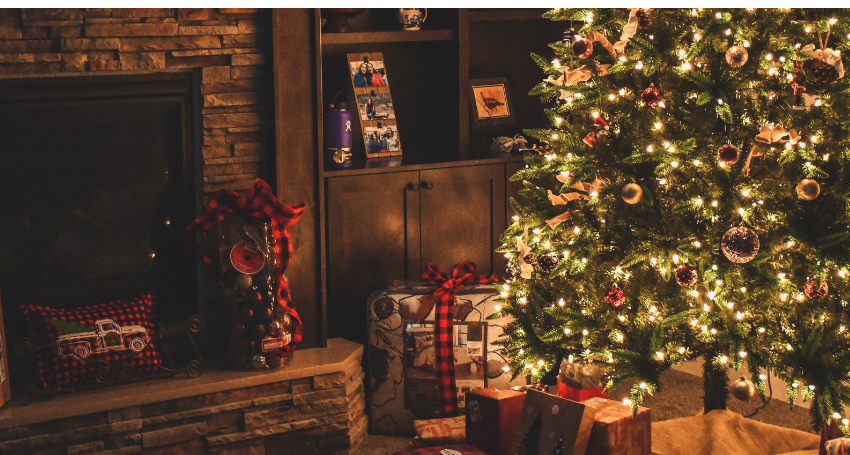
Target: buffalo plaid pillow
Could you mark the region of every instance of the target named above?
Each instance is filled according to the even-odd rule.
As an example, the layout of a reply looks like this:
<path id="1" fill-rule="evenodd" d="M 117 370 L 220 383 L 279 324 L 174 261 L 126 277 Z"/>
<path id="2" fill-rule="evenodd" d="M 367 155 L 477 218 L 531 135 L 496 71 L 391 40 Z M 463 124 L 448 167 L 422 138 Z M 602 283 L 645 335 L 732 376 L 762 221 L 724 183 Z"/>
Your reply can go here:
<path id="1" fill-rule="evenodd" d="M 35 367 L 36 380 L 44 389 L 52 391 L 141 376 L 160 371 L 156 365 L 169 366 L 156 338 L 158 327 L 155 311 L 155 298 L 153 292 L 147 292 L 127 300 L 123 300 L 70 309 L 60 309 L 37 305 L 21 305 L 20 308 L 28 324 L 31 336 L 37 348 Z"/>

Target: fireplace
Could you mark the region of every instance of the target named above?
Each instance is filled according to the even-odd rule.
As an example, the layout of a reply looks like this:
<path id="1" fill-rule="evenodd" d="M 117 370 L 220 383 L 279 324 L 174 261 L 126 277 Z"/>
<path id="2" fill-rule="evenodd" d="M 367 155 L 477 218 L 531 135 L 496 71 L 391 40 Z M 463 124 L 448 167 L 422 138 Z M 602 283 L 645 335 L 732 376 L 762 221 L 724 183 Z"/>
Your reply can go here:
<path id="1" fill-rule="evenodd" d="M 181 319 L 198 312 L 198 264 L 181 242 L 182 229 L 194 216 L 201 192 L 195 177 L 198 173 L 197 128 L 199 89 L 190 72 L 143 75 L 26 78 L 0 81 L 0 220 L 0 291 L 10 343 L 21 335 L 21 319 L 16 306 L 25 303 L 45 304 L 56 307 L 71 307 L 130 297 L 149 288 L 156 292 L 160 318 L 167 322 Z"/>

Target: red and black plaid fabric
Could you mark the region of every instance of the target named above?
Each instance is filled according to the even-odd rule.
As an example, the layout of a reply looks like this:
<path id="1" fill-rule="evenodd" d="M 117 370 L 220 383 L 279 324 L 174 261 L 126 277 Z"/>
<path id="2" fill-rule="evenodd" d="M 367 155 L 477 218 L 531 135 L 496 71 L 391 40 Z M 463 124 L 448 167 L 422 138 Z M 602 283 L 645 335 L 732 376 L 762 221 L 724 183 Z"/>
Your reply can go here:
<path id="1" fill-rule="evenodd" d="M 450 445 L 427 447 L 397 452 L 393 455 L 454 455 L 458 454 L 463 455 L 488 455 L 487 453 L 468 444 L 456 444 L 454 445 Z"/>
<path id="2" fill-rule="evenodd" d="M 454 369 L 453 342 L 453 309 L 456 291 L 466 284 L 480 284 L 496 282 L 497 278 L 493 275 L 488 277 L 482 276 L 472 277 L 478 266 L 470 261 L 463 261 L 453 266 L 450 278 L 441 270 L 428 263 L 421 278 L 430 283 L 440 285 L 432 292 L 438 299 L 435 312 L 435 339 L 434 346 L 436 357 L 436 366 L 441 417 L 448 417 L 456 416 L 458 411 L 457 398 Z"/>
<path id="3" fill-rule="evenodd" d="M 277 200 L 268 184 L 258 177 L 247 197 L 240 196 L 234 191 L 222 190 L 215 194 L 201 215 L 186 227 L 184 234 L 184 241 L 188 249 L 195 252 L 206 264 L 213 264 L 213 260 L 207 256 L 195 243 L 195 234 L 198 229 L 205 238 L 205 231 L 232 214 L 247 220 L 262 223 L 269 223 L 276 265 L 274 284 L 277 304 L 283 305 L 293 321 L 295 331 L 291 343 L 277 351 L 284 356 L 293 353 L 296 345 L 302 340 L 303 328 L 300 318 L 295 310 L 288 305 L 291 299 L 287 283 L 283 278 L 283 274 L 291 259 L 293 251 L 287 227 L 296 224 L 306 206 L 306 202 L 295 206 L 283 205 Z"/>
<path id="4" fill-rule="evenodd" d="M 104 366 L 103 362 L 109 362 L 115 369 L 121 364 L 126 364 L 120 360 L 125 357 L 132 368 L 132 377 L 143 376 L 161 371 L 155 365 L 169 366 L 160 346 L 154 339 L 159 330 L 155 310 L 155 297 L 153 292 L 147 292 L 127 300 L 108 302 L 80 308 L 60 309 L 37 305 L 21 305 L 20 308 L 29 326 L 31 336 L 37 347 L 50 346 L 37 351 L 35 361 L 36 381 L 45 389 L 51 391 L 96 384 L 96 374 L 99 368 Z M 83 326 L 95 332 L 95 322 L 104 319 L 112 319 L 117 326 L 123 327 L 136 325 L 144 328 L 152 340 L 138 353 L 128 350 L 114 350 L 98 353 L 95 339 L 91 341 L 91 354 L 84 360 L 80 360 L 70 355 L 60 356 L 56 338 L 63 334 L 57 326 L 66 325 Z"/>

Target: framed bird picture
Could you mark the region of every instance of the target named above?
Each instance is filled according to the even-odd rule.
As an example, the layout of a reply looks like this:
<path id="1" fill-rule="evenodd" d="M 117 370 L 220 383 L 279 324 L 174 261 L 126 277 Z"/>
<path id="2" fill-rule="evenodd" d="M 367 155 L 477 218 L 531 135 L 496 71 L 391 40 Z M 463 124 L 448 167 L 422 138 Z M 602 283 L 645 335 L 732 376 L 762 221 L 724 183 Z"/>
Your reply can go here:
<path id="1" fill-rule="evenodd" d="M 470 79 L 470 91 L 471 110 L 473 117 L 473 131 L 479 131 L 497 129 L 513 125 L 515 121 L 509 86 L 507 78 Z"/>

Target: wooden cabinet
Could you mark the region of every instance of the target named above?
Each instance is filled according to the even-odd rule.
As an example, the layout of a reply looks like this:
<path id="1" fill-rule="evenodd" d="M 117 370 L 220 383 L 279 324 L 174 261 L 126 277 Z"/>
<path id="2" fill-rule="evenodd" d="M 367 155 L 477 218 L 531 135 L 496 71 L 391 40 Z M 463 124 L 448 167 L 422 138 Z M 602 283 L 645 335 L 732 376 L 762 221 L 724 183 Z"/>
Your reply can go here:
<path id="1" fill-rule="evenodd" d="M 376 290 L 384 289 L 395 280 L 418 280 L 425 265 L 431 263 L 448 272 L 453 265 L 462 260 L 471 260 L 479 266 L 479 273 L 501 272 L 505 260 L 494 251 L 506 222 L 505 164 L 499 163 L 327 178 L 327 283 L 328 337 L 341 337 L 362 343 L 366 342 L 365 318 L 367 297 Z"/>

